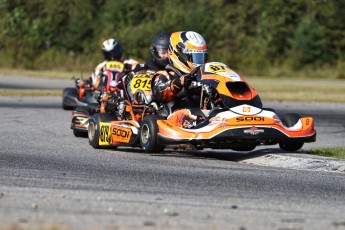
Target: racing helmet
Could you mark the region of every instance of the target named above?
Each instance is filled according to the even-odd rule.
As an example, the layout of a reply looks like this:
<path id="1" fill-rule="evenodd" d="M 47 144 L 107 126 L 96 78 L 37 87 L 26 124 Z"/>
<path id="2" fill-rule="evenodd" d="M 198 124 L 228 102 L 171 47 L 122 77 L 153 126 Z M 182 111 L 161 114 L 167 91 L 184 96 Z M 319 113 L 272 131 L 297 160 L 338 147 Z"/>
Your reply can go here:
<path id="1" fill-rule="evenodd" d="M 195 67 L 207 63 L 207 55 L 208 51 L 206 42 L 204 38 L 199 34 L 195 32 L 191 31 L 181 31 L 179 32 L 175 32 L 171 34 L 169 46 L 169 55 L 170 61 L 176 68 L 184 73 L 188 73 L 192 71 Z"/>
<path id="2" fill-rule="evenodd" d="M 111 86 L 109 87 L 117 87 L 117 82 L 114 80 L 112 80 L 109 85 Z"/>
<path id="3" fill-rule="evenodd" d="M 169 65 L 169 58 L 161 58 L 158 53 L 159 51 L 168 52 L 169 45 L 169 41 L 171 33 L 169 32 L 161 32 L 154 36 L 151 42 L 150 49 L 151 53 L 153 57 L 153 61 L 157 64 L 161 66 L 166 66 L 168 63 Z"/>
<path id="4" fill-rule="evenodd" d="M 119 60 L 122 56 L 122 46 L 118 40 L 112 38 L 111 39 L 105 40 L 102 44 L 102 52 L 105 59 L 106 60 L 108 61 L 113 60 Z"/>
<path id="5" fill-rule="evenodd" d="M 117 83 L 115 80 L 112 80 L 109 85 L 109 88 L 110 92 L 114 92 L 115 91 L 118 84 Z"/>

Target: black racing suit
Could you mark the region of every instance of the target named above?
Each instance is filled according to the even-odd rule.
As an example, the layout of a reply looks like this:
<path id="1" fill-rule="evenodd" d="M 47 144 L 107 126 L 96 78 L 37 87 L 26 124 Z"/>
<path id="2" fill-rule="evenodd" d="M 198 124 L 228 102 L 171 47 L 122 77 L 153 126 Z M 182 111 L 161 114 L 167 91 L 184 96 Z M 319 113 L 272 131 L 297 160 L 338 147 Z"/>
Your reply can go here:
<path id="1" fill-rule="evenodd" d="M 172 112 L 173 112 L 179 109 L 190 109 L 193 115 L 197 115 L 204 116 L 200 109 L 199 100 L 200 100 L 199 93 L 192 94 L 188 88 L 182 85 L 179 77 L 173 72 L 160 71 L 155 74 L 153 81 L 152 86 L 153 97 L 155 101 L 166 104 L 170 102 L 174 101 L 174 105 L 171 108 Z"/>

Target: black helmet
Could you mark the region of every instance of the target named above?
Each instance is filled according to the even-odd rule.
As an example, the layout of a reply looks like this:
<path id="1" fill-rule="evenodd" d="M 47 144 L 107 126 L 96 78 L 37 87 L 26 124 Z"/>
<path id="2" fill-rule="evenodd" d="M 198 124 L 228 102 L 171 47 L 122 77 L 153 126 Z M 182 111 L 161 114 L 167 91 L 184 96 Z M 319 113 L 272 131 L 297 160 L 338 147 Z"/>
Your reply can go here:
<path id="1" fill-rule="evenodd" d="M 119 60 L 122 56 L 122 47 L 119 41 L 116 40 L 112 38 L 112 39 L 105 40 L 102 45 L 102 52 L 105 59 L 106 60 Z"/>
<path id="2" fill-rule="evenodd" d="M 167 58 L 160 58 L 159 54 L 158 56 L 158 51 L 164 51 L 168 52 L 170 37 L 171 33 L 169 32 L 161 32 L 153 37 L 150 48 L 152 56 L 153 56 L 153 61 L 157 64 L 163 66 L 167 66 L 165 65 L 169 64 L 169 60 L 167 56 Z"/>

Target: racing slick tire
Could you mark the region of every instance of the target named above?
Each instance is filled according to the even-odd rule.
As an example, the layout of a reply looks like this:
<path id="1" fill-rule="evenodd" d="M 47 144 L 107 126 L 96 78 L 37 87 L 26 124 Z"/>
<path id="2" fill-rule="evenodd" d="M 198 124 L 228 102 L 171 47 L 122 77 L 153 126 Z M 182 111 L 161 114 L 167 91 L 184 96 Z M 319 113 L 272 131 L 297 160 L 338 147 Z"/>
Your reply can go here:
<path id="1" fill-rule="evenodd" d="M 160 116 L 150 115 L 146 116 L 145 116 L 142 122 L 140 132 L 140 142 L 141 146 L 147 154 L 148 153 L 157 153 L 163 151 L 165 147 L 164 145 L 159 145 L 157 142 L 157 136 L 159 129 L 158 130 L 157 120 L 162 119 Z"/>
<path id="2" fill-rule="evenodd" d="M 89 123 L 88 130 L 87 136 L 88 134 L 89 143 L 93 148 L 97 149 L 106 148 L 110 148 L 115 149 L 118 147 L 116 146 L 101 146 L 99 145 L 100 129 L 100 122 L 103 122 L 115 120 L 114 116 L 113 116 L 109 114 L 96 114 L 90 119 Z"/>
<path id="3" fill-rule="evenodd" d="M 66 102 L 67 96 L 73 96 L 77 97 L 77 90 L 74 88 L 66 88 L 63 90 L 62 101 L 62 106 L 64 110 L 71 110 L 75 108 L 75 106 L 72 106 L 70 105 Z"/>
<path id="4" fill-rule="evenodd" d="M 291 141 L 287 140 L 289 141 L 283 141 L 279 142 L 279 146 L 282 150 L 289 151 L 296 151 L 302 148 L 304 144 L 304 142 L 299 142 Z M 292 127 L 298 122 L 301 117 L 299 114 L 293 113 L 288 113 L 290 114 L 281 115 L 280 118 L 283 124 L 288 127 Z"/>
<path id="5" fill-rule="evenodd" d="M 248 152 L 254 150 L 256 148 L 256 144 L 248 143 L 241 143 L 243 144 L 238 144 L 230 148 L 235 151 L 239 151 Z"/>
<path id="6" fill-rule="evenodd" d="M 75 137 L 88 137 L 88 133 L 81 131 L 79 131 L 75 129 L 73 129 L 73 133 Z"/>

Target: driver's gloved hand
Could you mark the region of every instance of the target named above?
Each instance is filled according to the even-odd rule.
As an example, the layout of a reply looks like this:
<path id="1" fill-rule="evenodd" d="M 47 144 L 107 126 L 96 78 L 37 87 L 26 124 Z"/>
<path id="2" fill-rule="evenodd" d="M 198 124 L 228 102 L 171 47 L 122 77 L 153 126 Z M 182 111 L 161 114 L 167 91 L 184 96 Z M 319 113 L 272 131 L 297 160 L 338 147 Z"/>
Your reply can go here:
<path id="1" fill-rule="evenodd" d="M 185 74 L 187 75 L 184 75 L 180 78 L 182 85 L 186 86 L 184 87 L 188 87 L 193 83 L 191 82 L 195 81 L 195 76 L 190 74 Z"/>
<path id="2" fill-rule="evenodd" d="M 182 90 L 183 86 L 183 84 L 182 84 L 180 79 L 176 78 L 172 80 L 170 84 L 170 87 L 173 92 L 177 94 L 178 93 Z"/>
<path id="3" fill-rule="evenodd" d="M 124 66 L 123 72 L 126 72 L 124 73 L 129 72 L 132 70 L 132 65 L 128 63 L 125 63 Z"/>

